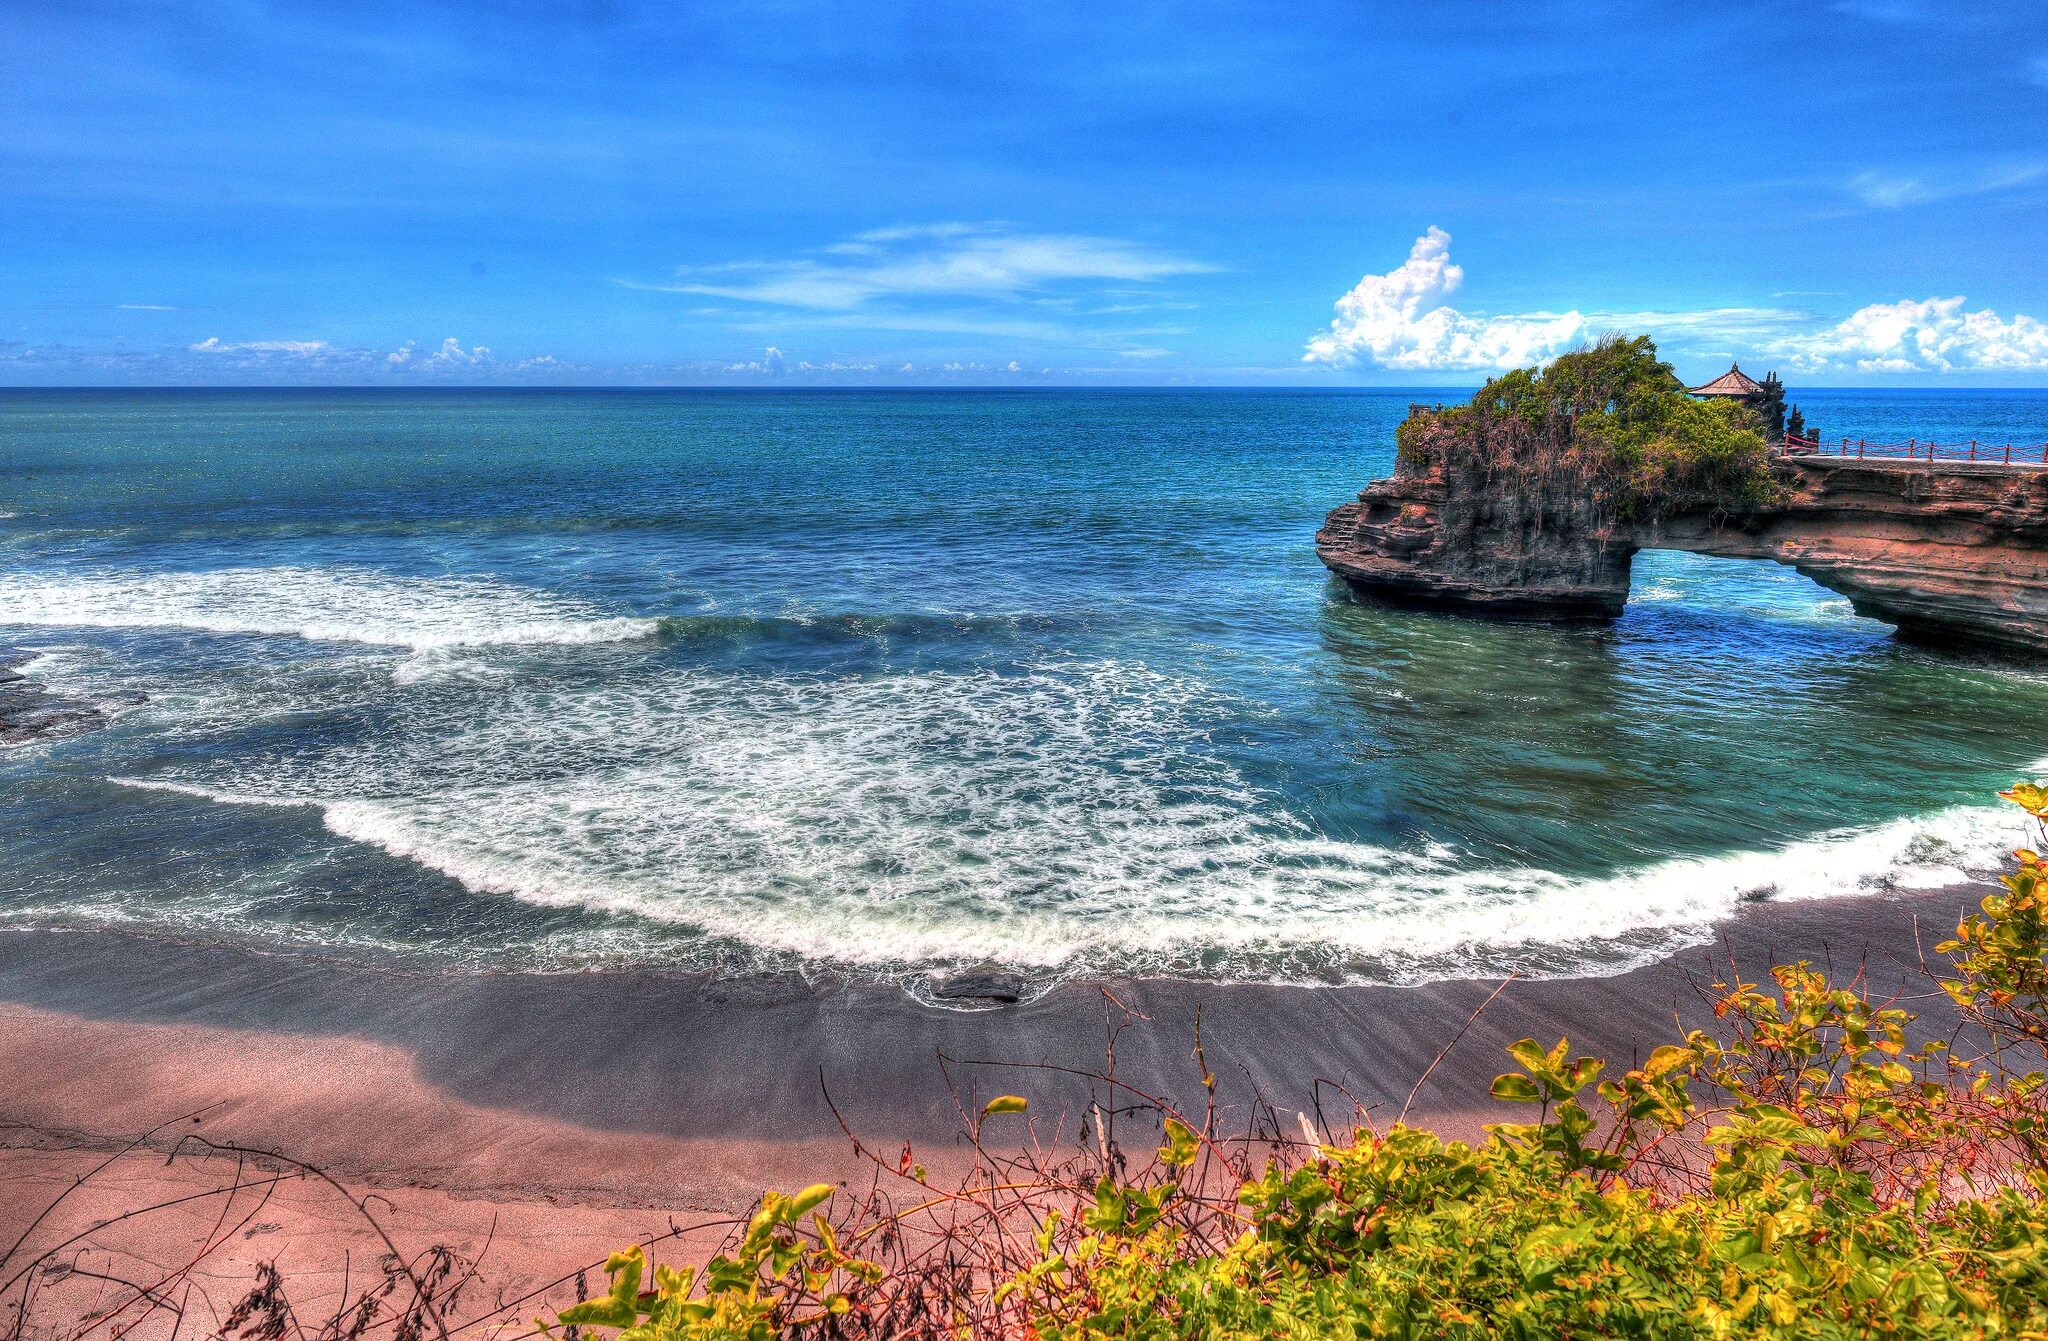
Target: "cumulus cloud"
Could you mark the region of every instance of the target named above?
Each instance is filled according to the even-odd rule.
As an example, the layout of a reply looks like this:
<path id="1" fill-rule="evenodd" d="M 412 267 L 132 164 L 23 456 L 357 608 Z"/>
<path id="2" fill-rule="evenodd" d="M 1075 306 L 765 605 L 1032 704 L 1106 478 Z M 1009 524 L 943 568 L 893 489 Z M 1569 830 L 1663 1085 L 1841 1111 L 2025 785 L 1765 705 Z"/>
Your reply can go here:
<path id="1" fill-rule="evenodd" d="M 1780 340 L 1776 350 L 1797 368 L 1812 371 L 1839 366 L 1869 373 L 2027 372 L 2048 371 L 2048 323 L 2022 314 L 2005 319 L 1989 308 L 1968 312 L 1961 296 L 1871 304 L 1860 309 L 1827 330 Z"/>
<path id="2" fill-rule="evenodd" d="M 732 362 L 725 367 L 726 372 L 780 374 L 788 370 L 788 359 L 781 349 L 771 345 L 765 348 L 761 357 L 754 360 Z"/>
<path id="3" fill-rule="evenodd" d="M 1469 316 L 1448 305 L 1448 298 L 1462 285 L 1465 272 L 1450 259 L 1450 235 L 1434 225 L 1415 242 L 1405 263 L 1383 275 L 1366 275 L 1336 302 L 1337 315 L 1327 332 L 1310 340 L 1302 361 L 1337 366 L 1365 365 L 1399 370 L 1491 370 L 1545 362 L 1585 338 L 1588 322 L 1578 311 L 1501 316 Z"/>
<path id="4" fill-rule="evenodd" d="M 802 258 L 678 267 L 675 283 L 633 286 L 767 305 L 821 311 L 850 311 L 884 299 L 933 298 L 1015 300 L 1066 284 L 1092 281 L 1147 282 L 1216 268 L 1133 242 L 1091 235 L 1018 232 L 998 225 L 946 223 L 873 229 Z"/>
<path id="5" fill-rule="evenodd" d="M 451 336 L 445 338 L 439 348 L 423 361 L 423 366 L 431 368 L 469 367 L 490 363 L 492 359 L 491 351 L 487 346 L 478 345 L 468 350 L 463 349 L 456 337 Z"/>
<path id="6" fill-rule="evenodd" d="M 1968 311 L 1963 296 L 1870 304 L 1834 322 L 1808 310 L 1776 307 L 1732 307 L 1671 311 L 1605 311 L 1470 317 L 1448 304 L 1464 280 L 1463 271 L 1451 260 L 1449 235 L 1434 227 L 1416 241 L 1405 263 L 1383 275 L 1368 275 L 1339 300 L 1330 331 L 1309 341 L 1304 362 L 1415 371 L 1486 371 L 1543 363 L 1603 330 L 1650 333 L 1670 354 L 1678 350 L 1781 360 L 1798 371 L 1840 370 L 1867 374 L 2048 373 L 2048 323 L 2023 314 L 2005 318 L 1989 308 Z"/>

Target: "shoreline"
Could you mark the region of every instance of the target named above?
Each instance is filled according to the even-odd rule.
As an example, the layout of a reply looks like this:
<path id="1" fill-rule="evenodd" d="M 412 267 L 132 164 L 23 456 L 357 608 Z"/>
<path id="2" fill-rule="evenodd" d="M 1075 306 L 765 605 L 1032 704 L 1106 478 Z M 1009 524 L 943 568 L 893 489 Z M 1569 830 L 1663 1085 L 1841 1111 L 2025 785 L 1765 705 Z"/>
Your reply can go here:
<path id="1" fill-rule="evenodd" d="M 623 1136 L 766 1144 L 843 1139 L 831 1104 L 864 1136 L 928 1142 L 956 1135 L 959 1123 L 938 1059 L 1101 1069 L 1110 993 L 1129 1010 L 1117 1056 L 1123 1078 L 1168 1098 L 1189 1099 L 1196 1012 L 1230 1103 L 1248 1103 L 1254 1087 L 1283 1108 L 1305 1078 L 1338 1082 L 1376 1109 L 1402 1099 L 1458 1025 L 1500 984 L 1498 979 L 1453 979 L 1417 985 L 1294 986 L 1159 979 L 1065 981 L 1028 1001 L 967 1011 L 925 1004 L 894 985 L 809 982 L 794 974 L 725 980 L 631 969 L 565 973 L 442 973 L 105 931 L 0 929 L 0 1055 L 24 1082 L 0 1102 L 0 1120 L 23 1123 L 23 1089 L 78 1094 L 92 1079 L 60 1038 L 95 1039 L 106 1064 L 139 1065 L 142 1039 L 167 1043 L 173 1033 L 293 1059 L 300 1107 L 317 1108 L 374 1073 L 484 1113 Z M 1698 1013 L 1696 991 L 1731 954 L 1750 978 L 1786 958 L 1869 959 L 1874 984 L 1909 985 L 1919 962 L 1989 887 L 1976 881 L 1930 891 L 1753 905 L 1715 928 L 1715 940 L 1612 976 L 1515 979 L 1416 1098 L 1420 1111 L 1445 1114 L 1482 1103 L 1505 1042 L 1547 1028 L 1572 1035 L 1575 1047 L 1622 1056 Z M 411 1183 L 417 1170 L 340 1142 L 339 1165 L 353 1177 Z M 220 1097 L 255 1108 L 220 1080 Z M 52 1099 L 36 1106 L 38 1119 L 63 1106 Z M 158 1054 L 152 1073 L 180 1064 Z"/>
<path id="2" fill-rule="evenodd" d="M 1866 966 L 1874 995 L 1898 995 L 1932 1022 L 1946 1018 L 1946 1001 L 1919 963 L 1987 889 L 1976 882 L 1916 893 L 1753 905 L 1717 928 L 1714 942 L 1612 977 L 1450 981 L 1419 986 L 1283 987 L 1157 980 L 1063 983 L 1034 1001 L 972 1012 L 926 1007 L 895 987 L 685 979 L 643 972 L 443 975 L 93 931 L 0 930 L 0 1175 L 0 1233 L 15 1234 L 79 1174 L 160 1122 L 172 1125 L 71 1201 L 38 1238 L 80 1215 L 96 1250 L 168 1262 L 209 1230 L 222 1198 L 200 1199 L 132 1244 L 92 1226 L 124 1209 L 219 1185 L 236 1162 L 202 1154 L 190 1138 L 301 1159 L 375 1202 L 414 1245 L 488 1251 L 491 1298 L 514 1300 L 630 1241 L 746 1211 L 764 1190 L 828 1181 L 864 1186 L 869 1174 L 839 1122 L 891 1157 L 907 1142 L 940 1181 L 963 1155 L 963 1109 L 999 1092 L 1030 1097 L 1029 1132 L 1050 1144 L 1073 1140 L 1118 1011 L 1117 1077 L 1199 1112 L 1203 1095 L 1192 1054 L 1197 1018 L 1227 1126 L 1262 1096 L 1289 1126 L 1301 1111 L 1326 1131 L 1349 1129 L 1353 1097 L 1384 1127 L 1415 1091 L 1411 1121 L 1468 1140 L 1503 1112 L 1486 1097 L 1507 1043 L 1527 1035 L 1625 1063 L 1707 1015 L 1697 992 L 1732 961 L 1750 982 L 1792 958 Z M 331 1259 L 374 1249 L 338 1195 L 303 1179 L 269 1191 L 252 1228 L 220 1249 L 220 1288 L 245 1289 L 255 1263 L 286 1255 L 316 1291 L 335 1288 Z M 682 1254 L 707 1252 L 723 1229 L 701 1233 Z M 1502 989 L 1448 1053 L 1437 1058 L 1497 987 Z"/>

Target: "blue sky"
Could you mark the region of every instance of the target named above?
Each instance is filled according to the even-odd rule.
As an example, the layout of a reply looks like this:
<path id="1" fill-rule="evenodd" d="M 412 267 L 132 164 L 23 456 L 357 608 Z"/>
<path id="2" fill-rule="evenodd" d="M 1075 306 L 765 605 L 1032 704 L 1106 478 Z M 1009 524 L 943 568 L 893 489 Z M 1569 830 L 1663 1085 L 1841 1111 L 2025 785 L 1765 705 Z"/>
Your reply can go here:
<path id="1" fill-rule="evenodd" d="M 0 55 L 0 384 L 291 383 L 1469 384 L 1502 363 L 1536 361 L 1610 326 L 1651 332 L 1687 376 L 1777 366 L 1806 384 L 2039 385 L 2048 381 L 2048 16 L 2041 3 L 1473 4 L 638 4 L 151 4 L 10 3 Z"/>

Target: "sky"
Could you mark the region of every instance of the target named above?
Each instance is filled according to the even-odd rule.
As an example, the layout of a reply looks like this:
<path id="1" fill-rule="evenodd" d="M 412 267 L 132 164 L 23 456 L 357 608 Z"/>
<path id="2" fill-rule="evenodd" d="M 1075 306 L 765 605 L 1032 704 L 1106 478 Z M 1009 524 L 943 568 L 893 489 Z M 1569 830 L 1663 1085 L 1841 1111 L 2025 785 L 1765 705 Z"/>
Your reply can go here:
<path id="1" fill-rule="evenodd" d="M 0 0 L 0 384 L 1468 385 L 1612 330 L 1651 334 L 1684 377 L 1703 381 L 1734 362 L 1808 385 L 2048 386 L 2048 5 L 2038 0 L 1726 0 L 1711 4 L 1533 3 L 917 3 L 301 3 Z"/>

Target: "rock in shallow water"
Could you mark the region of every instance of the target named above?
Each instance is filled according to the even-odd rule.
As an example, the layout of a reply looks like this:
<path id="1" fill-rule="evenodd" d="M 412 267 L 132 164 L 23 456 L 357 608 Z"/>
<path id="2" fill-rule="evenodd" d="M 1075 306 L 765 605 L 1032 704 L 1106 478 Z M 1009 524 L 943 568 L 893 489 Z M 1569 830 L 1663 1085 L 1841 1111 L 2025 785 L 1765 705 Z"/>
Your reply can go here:
<path id="1" fill-rule="evenodd" d="M 0 647 L 0 746 L 19 745 L 88 732 L 105 726 L 111 718 L 111 705 L 68 698 L 50 692 L 44 685 L 23 675 L 19 668 L 33 660 L 37 653 L 16 647 Z M 123 702 L 142 702 L 138 694 Z"/>
<path id="2" fill-rule="evenodd" d="M 1010 1004 L 1018 1002 L 1025 993 L 1025 981 L 1021 975 L 997 969 L 977 969 L 954 975 L 935 984 L 933 994 L 936 998 L 952 1000 L 974 1000 Z"/>

